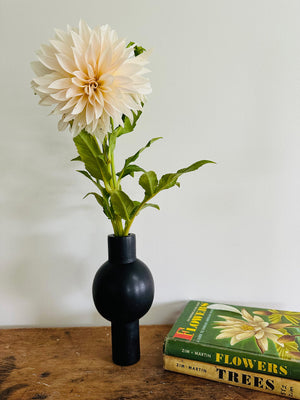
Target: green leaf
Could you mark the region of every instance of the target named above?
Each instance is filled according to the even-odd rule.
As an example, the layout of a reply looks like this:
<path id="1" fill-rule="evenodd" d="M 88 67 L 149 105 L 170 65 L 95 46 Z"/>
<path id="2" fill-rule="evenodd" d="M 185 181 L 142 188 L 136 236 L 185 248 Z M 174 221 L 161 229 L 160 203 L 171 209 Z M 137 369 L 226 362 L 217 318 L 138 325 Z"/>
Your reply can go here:
<path id="1" fill-rule="evenodd" d="M 202 166 L 208 163 L 214 163 L 214 162 L 206 160 L 202 160 L 194 163 L 188 167 L 179 170 L 175 173 L 169 173 L 162 176 L 158 184 L 156 192 L 157 193 L 162 190 L 164 190 L 172 187 L 176 185 L 179 186 L 179 184 L 176 180 L 183 174 L 194 171 L 198 169 Z"/>
<path id="2" fill-rule="evenodd" d="M 130 120 L 127 116 L 123 115 L 124 127 L 120 126 L 119 127 L 115 129 L 116 135 L 116 137 L 118 137 L 122 135 L 133 131 L 135 127 L 138 120 L 142 113 L 142 111 L 138 111 L 137 113 L 132 112 L 133 116 L 133 119 L 132 124 Z"/>
<path id="3" fill-rule="evenodd" d="M 103 197 L 98 194 L 99 193 L 94 192 L 90 192 L 86 194 L 83 198 L 84 199 L 90 195 L 94 195 L 94 196 L 100 206 L 101 205 L 103 208 L 104 206 L 104 201 Z"/>
<path id="4" fill-rule="evenodd" d="M 134 48 L 134 52 L 135 56 L 137 56 L 141 54 L 145 51 L 147 50 L 141 46 L 137 46 L 137 44 Z"/>
<path id="5" fill-rule="evenodd" d="M 71 161 L 82 161 L 80 156 L 76 156 L 78 157 L 72 159 Z"/>
<path id="6" fill-rule="evenodd" d="M 111 175 L 109 171 L 108 167 L 105 161 L 101 158 L 102 159 L 98 159 L 98 163 L 99 163 L 102 175 L 102 180 L 104 176 L 107 182 L 108 181 L 111 179 Z"/>
<path id="7" fill-rule="evenodd" d="M 149 171 L 147 172 L 146 172 L 142 175 L 141 176 L 139 180 L 139 184 L 144 188 L 145 192 L 145 197 L 148 198 L 152 197 L 156 192 L 158 181 L 156 174 L 154 171 Z"/>
<path id="8" fill-rule="evenodd" d="M 115 213 L 123 219 L 127 221 L 129 221 L 131 214 L 134 209 L 135 205 L 134 203 L 129 197 L 126 193 L 120 190 L 115 190 L 111 195 L 111 202 Z"/>
<path id="9" fill-rule="evenodd" d="M 92 181 L 94 183 L 96 183 L 93 179 L 92 177 L 87 171 L 83 170 L 78 170 L 76 171 L 82 174 Z"/>
<path id="10" fill-rule="evenodd" d="M 212 161 L 206 160 L 202 160 L 194 163 L 190 166 L 189 167 L 178 170 L 177 173 L 181 175 L 185 173 L 194 171 L 198 169 L 204 165 L 208 163 L 215 163 Z"/>
<path id="11" fill-rule="evenodd" d="M 134 155 L 126 159 L 125 162 L 124 167 L 128 166 L 130 164 L 136 160 L 139 156 L 145 149 L 150 147 L 152 143 L 160 139 L 162 139 L 162 137 L 157 137 L 148 141 L 148 143 L 134 154 Z"/>
<path id="12" fill-rule="evenodd" d="M 104 198 L 97 193 L 95 192 L 90 192 L 86 194 L 83 199 L 90 195 L 93 195 L 98 203 L 103 209 L 104 214 L 110 219 L 112 219 L 112 217 L 111 212 L 109 208 L 105 202 Z"/>
<path id="13" fill-rule="evenodd" d="M 132 156 L 126 159 L 124 165 L 123 169 L 119 172 L 116 174 L 121 177 L 121 178 L 129 174 L 124 172 L 128 171 L 127 170 L 129 165 L 134 162 L 145 149 L 151 146 L 152 143 L 160 139 L 162 139 L 162 137 L 157 137 L 148 141 L 148 142 L 144 147 L 139 150 Z M 136 171 L 145 171 L 142 169 L 138 170 Z M 130 171 L 129 173 L 131 174 Z"/>
<path id="14" fill-rule="evenodd" d="M 114 152 L 116 145 L 117 134 L 118 128 L 112 130 L 112 132 L 108 134 L 109 140 L 109 151 L 111 155 Z M 111 121 L 111 125 L 113 129 L 113 127 L 113 121 Z"/>
<path id="15" fill-rule="evenodd" d="M 123 178 L 128 175 L 134 177 L 134 172 L 145 172 L 145 170 L 137 165 L 133 164 L 131 164 L 124 169 L 118 173 L 117 174 L 119 177 L 121 174 L 122 173 Z"/>
<path id="16" fill-rule="evenodd" d="M 147 50 L 141 46 L 139 46 L 135 45 L 134 48 L 134 52 L 135 56 L 139 56 L 138 55 L 143 53 L 143 52 Z M 127 49 L 128 48 L 134 45 L 135 43 L 136 42 L 131 42 L 127 45 Z"/>
<path id="17" fill-rule="evenodd" d="M 141 202 L 137 201 L 133 201 L 134 205 L 134 207 L 131 213 L 130 218 L 131 218 L 135 215 L 136 217 L 139 213 L 139 212 L 148 207 L 157 208 L 155 209 L 160 210 L 159 206 L 156 204 L 150 203 L 146 203 L 144 204 L 136 215 L 135 214 L 140 206 L 141 204 Z"/>
<path id="18" fill-rule="evenodd" d="M 84 131 L 80 131 L 82 132 L 73 139 L 78 151 L 80 158 L 84 162 L 86 170 L 94 177 L 97 179 L 103 179 L 103 175 L 108 176 L 109 174 L 107 166 L 104 161 L 104 157 L 100 150 L 97 140 L 94 136 Z"/>
<path id="19" fill-rule="evenodd" d="M 157 204 L 149 203 L 145 203 L 142 208 L 143 209 L 149 207 L 156 208 L 154 209 L 160 210 L 160 208 Z"/>

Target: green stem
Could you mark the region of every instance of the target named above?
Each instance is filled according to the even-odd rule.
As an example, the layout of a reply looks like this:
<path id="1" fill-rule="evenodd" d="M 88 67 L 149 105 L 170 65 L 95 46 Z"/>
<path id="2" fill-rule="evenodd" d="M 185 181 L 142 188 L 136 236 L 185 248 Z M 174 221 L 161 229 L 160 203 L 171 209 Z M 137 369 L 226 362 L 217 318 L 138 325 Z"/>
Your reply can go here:
<path id="1" fill-rule="evenodd" d="M 115 169 L 114 155 L 114 151 L 108 151 L 108 159 L 110 164 L 112 180 L 112 186 L 113 190 L 118 190 L 119 188 L 119 182 L 117 181 Z M 115 235 L 118 236 L 123 236 L 124 234 L 124 230 L 121 217 L 115 215 L 114 221 L 112 220 Z"/>
<path id="2" fill-rule="evenodd" d="M 155 193 L 150 197 L 146 199 L 146 198 L 142 201 L 140 205 L 135 212 L 132 217 L 126 224 L 124 230 L 124 236 L 127 236 L 129 233 L 130 228 L 135 218 L 141 210 L 146 203 L 150 200 L 157 194 L 160 192 L 156 192 L 158 193 Z"/>

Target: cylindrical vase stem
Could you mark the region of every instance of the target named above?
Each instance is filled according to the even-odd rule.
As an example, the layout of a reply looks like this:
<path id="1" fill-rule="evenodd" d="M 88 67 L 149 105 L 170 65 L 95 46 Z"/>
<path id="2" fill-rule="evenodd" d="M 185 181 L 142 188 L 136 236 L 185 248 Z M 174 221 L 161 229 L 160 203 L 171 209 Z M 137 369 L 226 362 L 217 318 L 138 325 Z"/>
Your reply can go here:
<path id="1" fill-rule="evenodd" d="M 140 357 L 139 329 L 139 320 L 134 320 L 136 321 L 125 323 L 113 322 L 111 323 L 112 345 L 112 352 L 113 362 L 118 365 L 125 366 L 134 364 L 139 361 Z"/>

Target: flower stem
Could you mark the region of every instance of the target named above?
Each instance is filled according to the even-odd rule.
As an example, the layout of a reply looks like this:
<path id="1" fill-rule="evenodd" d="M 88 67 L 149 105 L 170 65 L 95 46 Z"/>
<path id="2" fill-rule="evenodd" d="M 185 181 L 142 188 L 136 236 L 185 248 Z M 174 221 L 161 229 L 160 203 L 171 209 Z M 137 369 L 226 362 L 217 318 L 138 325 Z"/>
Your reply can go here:
<path id="1" fill-rule="evenodd" d="M 119 182 L 117 181 L 115 169 L 114 155 L 114 151 L 108 150 L 108 157 L 110 164 L 112 180 L 112 186 L 113 190 L 118 190 L 119 188 Z M 114 234 L 117 236 L 123 236 L 124 234 L 124 230 L 121 217 L 115 214 L 114 216 L 114 220 L 112 220 L 113 228 L 114 226 Z"/>
<path id="2" fill-rule="evenodd" d="M 142 209 L 146 203 L 154 197 L 154 196 L 159 192 L 155 193 L 150 197 L 148 198 L 143 200 L 138 208 L 135 212 L 131 219 L 126 223 L 124 230 L 124 236 L 127 236 L 129 233 L 130 228 L 135 218 Z"/>

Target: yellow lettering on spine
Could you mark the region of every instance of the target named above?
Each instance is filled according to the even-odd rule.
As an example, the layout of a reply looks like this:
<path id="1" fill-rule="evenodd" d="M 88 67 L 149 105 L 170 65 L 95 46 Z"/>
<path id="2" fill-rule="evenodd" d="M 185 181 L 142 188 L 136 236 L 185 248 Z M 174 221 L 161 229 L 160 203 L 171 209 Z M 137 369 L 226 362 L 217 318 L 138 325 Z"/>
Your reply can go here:
<path id="1" fill-rule="evenodd" d="M 266 362 L 262 361 L 259 360 L 257 366 L 258 370 L 264 371 L 268 370 L 266 368 Z"/>
<path id="2" fill-rule="evenodd" d="M 193 329 L 193 331 L 195 331 L 199 324 L 206 312 L 207 306 L 208 308 L 208 303 L 202 303 L 198 308 L 194 315 L 193 316 L 189 325 L 191 327 L 190 330 Z M 187 329 L 189 329 L 188 327 Z"/>
<path id="3" fill-rule="evenodd" d="M 280 366 L 279 368 L 281 373 L 284 375 L 287 375 L 288 373 L 287 367 L 285 366 Z"/>
<path id="4" fill-rule="evenodd" d="M 243 360 L 242 358 L 245 367 L 248 368 L 253 369 L 254 365 L 253 366 L 253 361 L 250 359 L 243 358 Z"/>
<path id="5" fill-rule="evenodd" d="M 236 356 L 234 356 L 232 361 L 235 366 L 240 366 L 242 362 L 241 358 Z"/>

